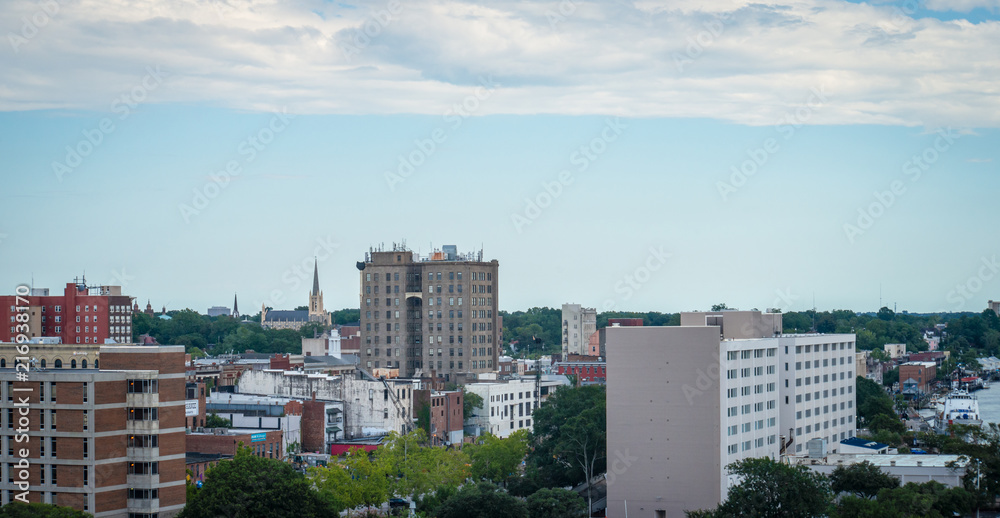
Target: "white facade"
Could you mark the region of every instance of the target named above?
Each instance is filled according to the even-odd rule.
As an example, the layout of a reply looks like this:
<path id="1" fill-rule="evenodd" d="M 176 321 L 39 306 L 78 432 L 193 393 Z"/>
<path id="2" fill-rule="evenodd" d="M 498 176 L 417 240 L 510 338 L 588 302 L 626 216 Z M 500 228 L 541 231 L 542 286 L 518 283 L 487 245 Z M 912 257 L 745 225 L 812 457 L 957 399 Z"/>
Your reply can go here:
<path id="1" fill-rule="evenodd" d="M 509 437 L 513 432 L 522 429 L 532 430 L 532 413 L 538 406 L 538 401 L 534 394 L 535 388 L 534 380 L 513 380 L 506 383 L 498 382 L 472 383 L 465 385 L 465 389 L 482 397 L 483 403 L 481 407 L 474 409 L 472 416 L 466 416 L 466 422 L 479 429 L 480 433 L 490 433 L 501 438 Z"/>
<path id="2" fill-rule="evenodd" d="M 239 393 L 281 396 L 308 400 L 314 398 L 323 401 L 342 402 L 344 407 L 344 431 L 347 438 L 376 435 L 391 431 L 406 433 L 410 428 L 413 407 L 412 392 L 415 388 L 413 380 L 391 379 L 384 383 L 380 380 L 360 379 L 354 375 L 336 376 L 267 369 L 258 371 L 245 371 L 240 379 Z"/>
<path id="3" fill-rule="evenodd" d="M 801 457 L 790 460 L 793 464 L 804 465 L 813 471 L 829 476 L 839 466 L 845 466 L 866 461 L 872 463 L 881 470 L 898 479 L 902 485 L 909 483 L 921 484 L 931 481 L 936 481 L 950 488 L 963 487 L 962 478 L 968 469 L 969 459 L 958 455 L 881 455 L 859 454 L 837 454 L 818 459 Z"/>
<path id="4" fill-rule="evenodd" d="M 811 439 L 826 439 L 831 453 L 836 453 L 840 441 L 855 436 L 856 431 L 855 412 L 855 374 L 856 363 L 855 334 L 811 334 L 807 335 L 784 335 L 779 338 L 780 344 L 779 352 L 781 377 L 781 435 L 793 437 L 790 454 L 800 454 L 807 452 L 806 443 Z"/>
<path id="5" fill-rule="evenodd" d="M 779 433 L 779 392 L 778 353 L 779 341 L 775 337 L 762 339 L 726 340 L 720 341 L 720 423 L 721 437 L 719 442 L 721 463 L 724 468 L 720 483 L 723 496 L 738 481 L 725 470 L 725 466 L 742 459 L 768 457 L 777 460 L 780 448 Z"/>
<path id="6" fill-rule="evenodd" d="M 310 356 L 332 356 L 338 358 L 342 357 L 341 343 L 342 338 L 338 329 L 332 329 L 317 338 L 302 338 L 302 354 Z"/>
<path id="7" fill-rule="evenodd" d="M 585 308 L 578 304 L 562 304 L 562 349 L 564 357 L 569 354 L 576 354 L 585 355 L 589 354 L 589 340 L 591 335 L 597 331 L 596 324 L 596 308 Z"/>

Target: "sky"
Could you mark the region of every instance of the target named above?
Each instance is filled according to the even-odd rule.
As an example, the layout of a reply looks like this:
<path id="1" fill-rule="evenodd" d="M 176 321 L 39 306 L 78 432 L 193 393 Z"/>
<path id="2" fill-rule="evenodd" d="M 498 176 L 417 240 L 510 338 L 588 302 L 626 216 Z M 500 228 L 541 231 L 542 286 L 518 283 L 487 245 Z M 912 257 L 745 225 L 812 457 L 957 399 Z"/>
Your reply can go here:
<path id="1" fill-rule="evenodd" d="M 510 311 L 573 302 L 604 310 L 676 312 L 726 303 L 729 307 L 874 311 L 882 305 L 910 311 L 979 311 L 1000 297 L 998 224 L 1000 183 L 1000 0 L 876 2 L 799 1 L 762 4 L 736 1 L 384 1 L 353 3 L 312 0 L 6 0 L 0 7 L 0 290 L 10 294 L 22 282 L 56 290 L 85 273 L 88 283 L 120 285 L 141 303 L 172 309 L 230 306 L 238 293 L 241 313 L 256 313 L 262 304 L 285 310 L 306 304 L 315 260 L 327 309 L 358 307 L 358 262 L 373 248 L 404 244 L 421 255 L 450 244 L 500 261 L 500 308 Z"/>

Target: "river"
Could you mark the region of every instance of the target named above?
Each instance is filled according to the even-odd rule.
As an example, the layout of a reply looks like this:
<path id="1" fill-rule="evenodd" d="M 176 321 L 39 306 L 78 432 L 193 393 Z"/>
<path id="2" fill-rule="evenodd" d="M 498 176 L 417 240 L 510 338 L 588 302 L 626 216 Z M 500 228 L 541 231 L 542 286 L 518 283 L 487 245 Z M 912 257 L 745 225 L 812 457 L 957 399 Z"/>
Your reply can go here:
<path id="1" fill-rule="evenodd" d="M 973 394 L 977 397 L 981 416 L 984 422 L 995 423 L 1000 423 L 1000 382 L 995 385 L 991 384 L 991 388 L 977 391 Z"/>

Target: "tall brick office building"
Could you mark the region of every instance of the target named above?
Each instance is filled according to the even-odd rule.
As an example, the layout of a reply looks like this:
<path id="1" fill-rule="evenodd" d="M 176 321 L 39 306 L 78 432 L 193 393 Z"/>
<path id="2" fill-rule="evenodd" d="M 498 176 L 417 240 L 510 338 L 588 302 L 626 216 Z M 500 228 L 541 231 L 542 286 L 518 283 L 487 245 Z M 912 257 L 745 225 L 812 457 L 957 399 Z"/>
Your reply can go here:
<path id="1" fill-rule="evenodd" d="M 22 397 L 28 396 L 29 439 L 28 443 L 29 478 L 28 501 L 68 506 L 91 513 L 96 517 L 135 518 L 166 518 L 177 514 L 185 505 L 185 381 L 184 348 L 180 346 L 107 345 L 100 348 L 100 369 L 33 369 L 28 372 L 29 381 L 16 381 L 14 344 L 2 343 L 0 349 L 9 367 L 0 369 L 0 494 L 3 505 L 12 501 L 23 491 L 14 483 L 21 472 L 16 466 L 25 443 L 14 443 L 20 415 L 16 402 Z"/>
<path id="2" fill-rule="evenodd" d="M 483 261 L 482 253 L 460 254 L 450 245 L 423 258 L 402 246 L 395 246 L 392 251 L 371 250 L 358 266 L 361 271 L 360 315 L 362 343 L 359 355 L 362 367 L 370 372 L 377 368 L 399 369 L 399 375 L 406 377 L 430 377 L 462 382 L 461 375 L 497 371 L 502 322 L 498 310 L 498 260 Z"/>

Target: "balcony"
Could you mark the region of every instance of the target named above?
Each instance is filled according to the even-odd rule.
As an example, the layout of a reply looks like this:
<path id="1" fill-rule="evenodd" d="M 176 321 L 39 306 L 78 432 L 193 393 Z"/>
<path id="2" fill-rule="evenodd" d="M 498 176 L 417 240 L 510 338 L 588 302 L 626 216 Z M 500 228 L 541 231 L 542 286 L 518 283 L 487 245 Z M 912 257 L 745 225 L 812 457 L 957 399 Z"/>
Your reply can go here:
<path id="1" fill-rule="evenodd" d="M 130 461 L 143 462 L 150 462 L 157 461 L 159 457 L 159 448 L 141 447 L 127 447 L 127 456 Z"/>
<path id="2" fill-rule="evenodd" d="M 155 434 L 159 434 L 159 424 L 158 420 L 147 420 L 143 421 L 137 420 L 136 421 L 128 420 L 126 423 L 126 432 L 130 434 L 136 434 L 140 435 Z"/>
<path id="3" fill-rule="evenodd" d="M 127 507 L 129 512 L 153 513 L 159 511 L 159 498 L 145 499 L 131 499 L 127 499 Z"/>
<path id="4" fill-rule="evenodd" d="M 158 394 L 154 393 L 130 393 L 126 395 L 126 405 L 132 407 L 144 407 L 155 408 L 159 406 Z"/>
<path id="5" fill-rule="evenodd" d="M 127 474 L 127 483 L 129 487 L 135 488 L 150 489 L 159 487 L 160 480 L 158 474 L 153 475 L 147 474 Z"/>

